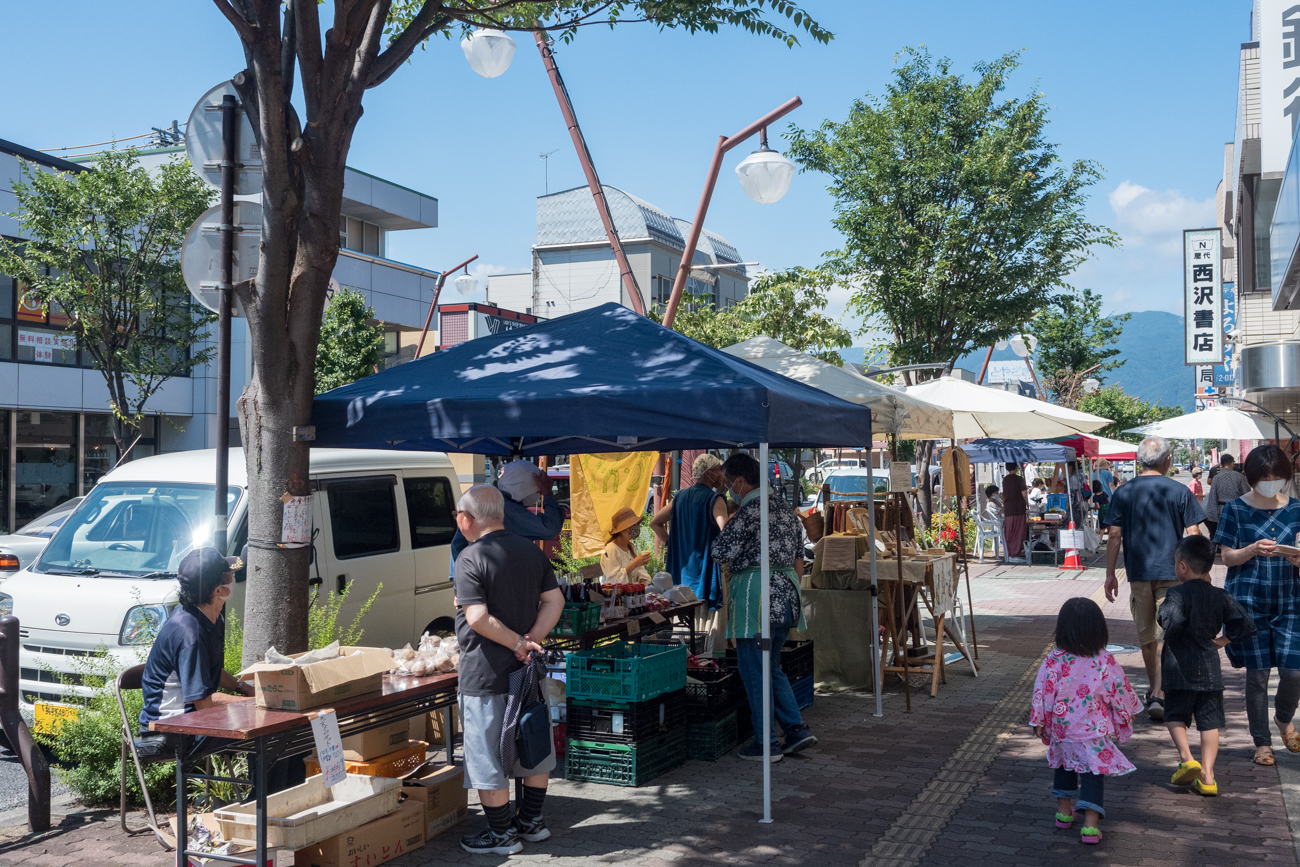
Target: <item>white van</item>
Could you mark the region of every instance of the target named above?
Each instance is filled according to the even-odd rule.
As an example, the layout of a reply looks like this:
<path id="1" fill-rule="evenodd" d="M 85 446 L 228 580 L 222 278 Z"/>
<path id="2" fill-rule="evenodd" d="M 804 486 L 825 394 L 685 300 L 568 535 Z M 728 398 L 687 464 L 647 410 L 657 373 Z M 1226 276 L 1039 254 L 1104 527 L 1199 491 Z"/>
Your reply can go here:
<path id="1" fill-rule="evenodd" d="M 179 601 L 174 569 L 195 545 L 210 543 L 215 489 L 215 450 L 172 453 L 135 460 L 105 475 L 58 531 L 38 559 L 0 584 L 0 614 L 12 613 L 20 619 L 20 707 L 30 720 L 35 701 L 59 701 L 64 690 L 60 675 L 68 675 L 76 691 L 77 661 L 103 647 L 124 667 L 137 662 L 143 641 Z M 312 449 L 310 466 L 315 536 L 308 580 L 324 594 L 350 589 L 338 623 L 346 626 L 382 582 L 382 590 L 362 624 L 366 645 L 401 646 L 429 628 L 453 629 L 454 606 L 449 571 L 450 543 L 455 531 L 453 511 L 461 489 L 450 459 L 438 452 Z M 229 555 L 242 554 L 248 538 L 245 460 L 241 449 L 231 449 L 229 464 Z M 229 607 L 243 619 L 245 573 L 241 572 Z"/>

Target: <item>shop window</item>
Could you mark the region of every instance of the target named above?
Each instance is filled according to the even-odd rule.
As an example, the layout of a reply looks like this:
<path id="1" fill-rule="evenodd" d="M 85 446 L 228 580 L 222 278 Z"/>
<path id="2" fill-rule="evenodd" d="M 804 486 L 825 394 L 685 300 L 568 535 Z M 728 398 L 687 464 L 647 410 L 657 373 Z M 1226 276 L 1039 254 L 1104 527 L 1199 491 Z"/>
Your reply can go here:
<path id="1" fill-rule="evenodd" d="M 106 414 L 85 413 L 83 449 L 83 489 L 87 492 L 97 484 L 100 478 L 116 466 L 120 457 L 116 442 L 113 436 L 112 417 Z M 158 420 L 154 417 L 146 417 L 141 424 L 140 437 L 132 450 L 133 459 L 149 456 L 157 453 Z"/>
<path id="2" fill-rule="evenodd" d="M 16 519 L 19 527 L 43 513 L 77 495 L 76 460 L 77 417 L 75 413 L 33 412 L 18 412 L 18 433 L 15 488 Z"/>
<path id="3" fill-rule="evenodd" d="M 329 481 L 327 487 L 330 521 L 335 557 L 343 559 L 397 551 L 400 547 L 395 494 L 396 478 L 391 476 L 364 479 Z"/>
<path id="4" fill-rule="evenodd" d="M 453 513 L 453 493 L 448 480 L 441 477 L 406 477 L 403 481 L 407 506 L 412 548 L 421 548 L 450 543 L 456 531 Z"/>

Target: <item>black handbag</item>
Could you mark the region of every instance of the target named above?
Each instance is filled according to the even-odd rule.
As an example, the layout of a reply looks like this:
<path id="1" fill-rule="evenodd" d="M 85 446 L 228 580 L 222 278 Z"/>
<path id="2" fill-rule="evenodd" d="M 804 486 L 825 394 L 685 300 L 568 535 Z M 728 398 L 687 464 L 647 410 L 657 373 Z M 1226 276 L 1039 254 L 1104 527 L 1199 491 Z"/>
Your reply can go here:
<path id="1" fill-rule="evenodd" d="M 548 708 L 545 702 L 535 701 L 525 706 L 520 716 L 516 734 L 517 759 L 521 767 L 527 769 L 535 768 L 550 756 L 553 744 Z"/>

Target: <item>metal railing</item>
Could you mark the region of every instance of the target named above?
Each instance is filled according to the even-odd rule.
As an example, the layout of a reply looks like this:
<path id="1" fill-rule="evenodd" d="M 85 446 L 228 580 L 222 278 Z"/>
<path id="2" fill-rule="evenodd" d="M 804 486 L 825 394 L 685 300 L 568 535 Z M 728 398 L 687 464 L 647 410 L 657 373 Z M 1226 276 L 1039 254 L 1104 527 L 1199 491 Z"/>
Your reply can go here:
<path id="1" fill-rule="evenodd" d="M 41 749 L 35 742 L 19 711 L 20 692 L 19 685 L 19 619 L 13 616 L 0 617 L 0 724 L 12 749 L 22 762 L 28 779 L 28 822 L 30 830 L 37 833 L 47 831 L 51 824 L 51 789 L 49 765 Z"/>

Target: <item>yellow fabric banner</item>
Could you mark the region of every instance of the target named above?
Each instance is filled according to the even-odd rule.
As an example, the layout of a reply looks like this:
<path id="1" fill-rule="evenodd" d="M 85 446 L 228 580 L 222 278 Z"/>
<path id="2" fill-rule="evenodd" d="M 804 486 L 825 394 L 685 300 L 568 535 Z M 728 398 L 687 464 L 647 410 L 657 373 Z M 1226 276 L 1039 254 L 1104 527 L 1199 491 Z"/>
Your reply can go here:
<path id="1" fill-rule="evenodd" d="M 602 553 L 608 540 L 613 516 L 620 508 L 628 507 L 639 515 L 643 513 L 657 452 L 634 452 L 629 453 L 595 454 L 572 456 L 570 468 L 570 500 L 573 553 L 575 557 L 592 557 Z"/>

